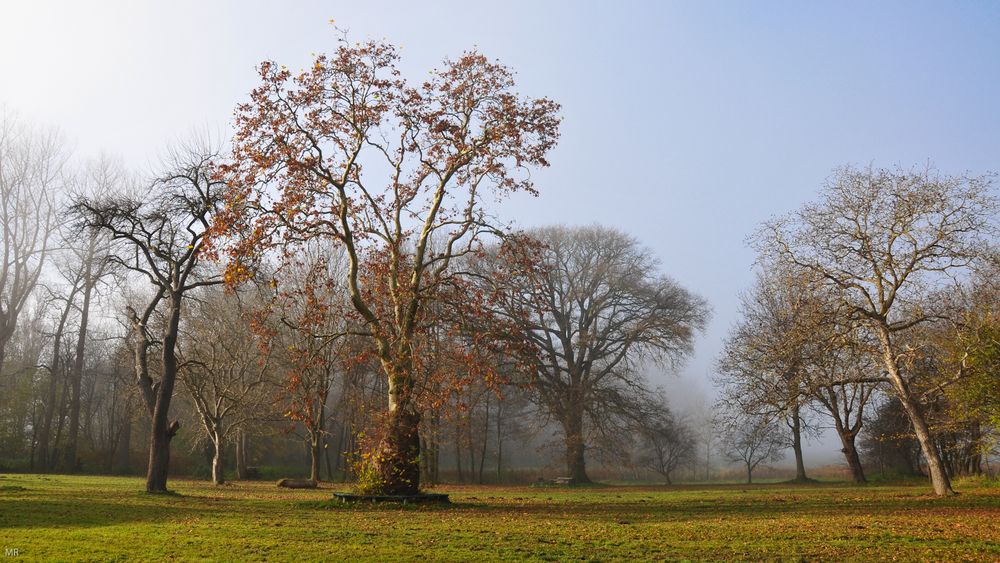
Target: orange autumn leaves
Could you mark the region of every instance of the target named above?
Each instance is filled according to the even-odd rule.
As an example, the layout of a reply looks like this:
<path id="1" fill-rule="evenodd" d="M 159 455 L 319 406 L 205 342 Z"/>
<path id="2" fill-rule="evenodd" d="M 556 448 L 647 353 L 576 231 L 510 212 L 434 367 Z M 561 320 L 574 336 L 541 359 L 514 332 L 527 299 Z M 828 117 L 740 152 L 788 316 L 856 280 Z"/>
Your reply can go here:
<path id="1" fill-rule="evenodd" d="M 491 283 L 526 268 L 513 254 L 486 252 L 511 235 L 509 229 L 489 215 L 480 204 L 486 193 L 499 197 L 518 191 L 535 192 L 529 169 L 548 166 L 547 156 L 559 138 L 559 105 L 545 98 L 526 98 L 515 92 L 512 71 L 474 51 L 447 62 L 420 85 L 410 85 L 398 71 L 399 50 L 389 43 L 372 41 L 350 45 L 345 39 L 332 54 L 316 56 L 308 69 L 296 74 L 269 60 L 259 65 L 260 83 L 236 112 L 236 127 L 231 158 L 220 169 L 229 186 L 225 205 L 212 227 L 212 252 L 226 261 L 225 281 L 232 286 L 262 275 L 264 265 L 274 280 L 278 296 L 289 287 L 281 275 L 307 245 L 321 244 L 346 265 L 331 278 L 314 278 L 296 287 L 298 328 L 318 331 L 332 318 L 341 321 L 338 336 L 355 335 L 363 344 L 353 349 L 352 362 L 369 362 L 393 384 L 402 386 L 404 400 L 418 410 L 441 404 L 451 390 L 477 381 L 496 382 L 502 377 L 498 367 L 521 353 L 514 324 L 491 313 L 490 299 L 510 284 L 488 283 L 470 272 L 472 263 L 485 264 Z M 321 294 L 335 287 L 336 298 L 316 298 L 318 287 Z"/>

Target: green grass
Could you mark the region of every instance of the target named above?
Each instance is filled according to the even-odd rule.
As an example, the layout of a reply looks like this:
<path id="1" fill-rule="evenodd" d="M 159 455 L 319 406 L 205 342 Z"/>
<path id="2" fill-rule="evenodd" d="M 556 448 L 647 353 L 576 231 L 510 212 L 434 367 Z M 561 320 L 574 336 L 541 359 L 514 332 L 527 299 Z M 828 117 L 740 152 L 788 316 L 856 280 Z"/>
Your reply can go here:
<path id="1" fill-rule="evenodd" d="M 25 560 L 290 560 L 398 559 L 443 560 L 644 560 L 653 559 L 1000 560 L 1000 489 L 975 481 L 962 484 L 960 496 L 944 499 L 931 498 L 927 484 L 855 487 L 824 483 L 801 486 L 782 484 L 745 486 L 613 487 L 579 489 L 443 486 L 437 491 L 450 493 L 455 504 L 448 506 L 339 505 L 330 501 L 332 489 L 287 491 L 268 483 L 240 483 L 218 488 L 204 482 L 174 480 L 175 496 L 145 495 L 139 478 L 8 475 L 0 477 L 0 549 L 16 548 Z"/>

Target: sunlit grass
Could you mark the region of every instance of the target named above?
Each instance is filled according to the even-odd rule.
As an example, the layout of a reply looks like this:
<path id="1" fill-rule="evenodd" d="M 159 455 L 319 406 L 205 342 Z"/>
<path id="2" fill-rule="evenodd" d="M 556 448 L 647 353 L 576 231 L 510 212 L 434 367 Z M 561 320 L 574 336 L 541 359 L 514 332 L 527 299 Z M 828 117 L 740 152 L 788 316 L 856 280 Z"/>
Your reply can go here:
<path id="1" fill-rule="evenodd" d="M 0 478 L 0 548 L 16 548 L 25 559 L 91 560 L 126 559 L 312 560 L 341 559 L 507 560 L 536 559 L 632 560 L 639 559 L 864 559 L 997 560 L 1000 556 L 1000 490 L 974 480 L 961 485 L 959 497 L 933 499 L 927 485 L 853 487 L 826 483 L 802 486 L 772 484 L 749 486 L 611 487 L 583 489 L 445 486 L 438 489 L 452 495 L 453 506 L 343 505 L 330 501 L 332 488 L 290 491 L 276 488 L 272 482 L 238 483 L 218 488 L 204 482 L 174 480 L 175 496 L 144 495 L 140 478 L 7 475 Z"/>

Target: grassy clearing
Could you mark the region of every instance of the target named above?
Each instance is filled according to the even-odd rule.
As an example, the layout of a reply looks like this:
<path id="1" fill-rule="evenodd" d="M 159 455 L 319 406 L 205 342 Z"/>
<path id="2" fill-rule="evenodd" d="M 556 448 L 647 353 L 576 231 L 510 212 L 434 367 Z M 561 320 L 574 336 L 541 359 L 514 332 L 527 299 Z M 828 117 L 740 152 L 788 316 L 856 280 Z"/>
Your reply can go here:
<path id="1" fill-rule="evenodd" d="M 239 483 L 219 488 L 197 481 L 172 481 L 178 495 L 154 496 L 141 493 L 142 481 L 134 478 L 7 475 L 0 477 L 0 549 L 16 548 L 22 559 L 92 560 L 205 559 L 237 561 L 258 560 L 400 559 L 445 560 L 807 559 L 1000 560 L 1000 489 L 973 482 L 961 488 L 959 497 L 932 499 L 927 485 L 849 487 L 837 484 L 662 487 L 614 487 L 575 489 L 447 486 L 440 489 L 451 494 L 455 504 L 449 507 L 343 506 L 329 501 L 332 489 L 289 491 L 275 488 L 272 483 Z"/>

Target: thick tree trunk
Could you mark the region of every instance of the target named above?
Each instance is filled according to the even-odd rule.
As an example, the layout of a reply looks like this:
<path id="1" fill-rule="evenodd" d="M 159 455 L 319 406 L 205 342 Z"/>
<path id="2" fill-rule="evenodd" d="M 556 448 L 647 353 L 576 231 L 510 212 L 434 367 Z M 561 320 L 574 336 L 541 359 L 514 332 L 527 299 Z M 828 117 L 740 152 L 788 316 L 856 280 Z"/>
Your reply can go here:
<path id="1" fill-rule="evenodd" d="M 167 486 L 170 454 L 170 443 L 180 425 L 176 422 L 166 425 L 166 417 L 162 417 L 162 424 L 157 424 L 158 417 L 154 419 L 151 429 L 149 459 L 147 468 L 146 489 L 148 493 L 163 493 L 168 492 Z"/>
<path id="2" fill-rule="evenodd" d="M 386 421 L 385 433 L 375 452 L 374 468 L 381 490 L 381 494 L 398 495 L 411 495 L 420 493 L 420 469 L 419 465 L 420 447 L 419 430 L 420 414 L 407 407 L 392 409 L 391 407 Z"/>
<path id="3" fill-rule="evenodd" d="M 564 423 L 567 471 L 575 483 L 592 483 L 586 471 L 585 446 L 583 434 L 583 414 L 581 410 L 577 409 L 570 412 Z"/>
<path id="4" fill-rule="evenodd" d="M 855 443 L 856 435 L 851 431 L 838 428 L 838 434 L 842 442 L 843 447 L 842 451 L 844 454 L 851 473 L 853 483 L 866 483 L 866 478 Z"/>
<path id="5" fill-rule="evenodd" d="M 791 426 L 793 441 L 792 447 L 794 453 L 796 469 L 796 474 L 795 481 L 800 482 L 809 481 L 805 471 L 801 437 L 801 423 L 800 408 L 797 403 L 793 408 L 791 416 L 792 421 Z"/>
<path id="6" fill-rule="evenodd" d="M 909 418 L 928 466 L 928 471 L 935 494 L 939 496 L 945 496 L 954 494 L 950 480 L 945 470 L 923 414 L 921 406 L 911 391 L 908 384 L 902 375 L 893 347 L 888 327 L 884 326 L 879 326 L 879 336 L 882 347 L 884 364 L 896 394 Z"/>

